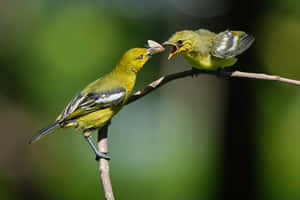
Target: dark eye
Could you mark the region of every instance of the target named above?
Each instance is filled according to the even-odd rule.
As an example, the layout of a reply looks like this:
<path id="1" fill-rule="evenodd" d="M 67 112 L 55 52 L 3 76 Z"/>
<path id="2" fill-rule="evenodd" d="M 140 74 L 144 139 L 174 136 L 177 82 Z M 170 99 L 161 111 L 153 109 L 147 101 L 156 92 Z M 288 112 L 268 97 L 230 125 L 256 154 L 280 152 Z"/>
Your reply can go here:
<path id="1" fill-rule="evenodd" d="M 184 41 L 182 40 L 178 40 L 177 43 L 179 45 L 183 44 Z"/>
<path id="2" fill-rule="evenodd" d="M 143 55 L 139 55 L 141 56 L 137 57 L 137 59 L 143 59 Z"/>

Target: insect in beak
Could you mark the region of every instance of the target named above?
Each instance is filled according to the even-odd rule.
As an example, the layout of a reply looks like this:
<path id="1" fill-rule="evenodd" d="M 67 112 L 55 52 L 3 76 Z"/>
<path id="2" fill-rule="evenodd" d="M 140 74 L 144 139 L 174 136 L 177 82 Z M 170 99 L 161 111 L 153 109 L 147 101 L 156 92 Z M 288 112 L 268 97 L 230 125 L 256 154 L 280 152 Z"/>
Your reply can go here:
<path id="1" fill-rule="evenodd" d="M 162 45 L 157 42 L 156 42 L 152 40 L 148 40 L 147 42 L 148 44 L 147 53 L 146 57 L 149 57 L 153 55 L 164 51 L 165 49 Z"/>

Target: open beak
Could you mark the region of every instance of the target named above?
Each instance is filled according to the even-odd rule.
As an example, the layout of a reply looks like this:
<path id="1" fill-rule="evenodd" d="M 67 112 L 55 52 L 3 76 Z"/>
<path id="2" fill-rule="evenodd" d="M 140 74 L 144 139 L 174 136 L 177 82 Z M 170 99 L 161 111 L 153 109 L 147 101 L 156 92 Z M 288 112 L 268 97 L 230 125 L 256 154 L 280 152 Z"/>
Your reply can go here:
<path id="1" fill-rule="evenodd" d="M 162 44 L 165 45 L 171 45 L 172 46 L 172 50 L 168 57 L 169 61 L 175 54 L 177 54 L 179 49 L 178 45 L 174 42 L 170 41 L 166 41 Z"/>
<path id="2" fill-rule="evenodd" d="M 148 43 L 147 54 L 146 56 L 150 57 L 151 56 L 158 53 L 163 52 L 165 49 L 162 45 L 157 42 L 156 42 L 152 40 L 148 40 L 147 43 Z"/>

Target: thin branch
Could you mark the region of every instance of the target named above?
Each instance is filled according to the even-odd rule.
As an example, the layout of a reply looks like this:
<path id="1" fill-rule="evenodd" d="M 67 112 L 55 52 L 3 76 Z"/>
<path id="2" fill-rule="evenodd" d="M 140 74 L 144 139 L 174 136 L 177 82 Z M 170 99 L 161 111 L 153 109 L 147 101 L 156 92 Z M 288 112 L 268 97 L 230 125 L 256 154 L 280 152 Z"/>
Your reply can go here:
<path id="1" fill-rule="evenodd" d="M 266 80 L 277 81 L 291 84 L 300 86 L 300 81 L 286 78 L 275 75 L 269 75 L 261 73 L 253 73 L 237 71 L 235 71 L 229 76 L 234 77 L 248 78 L 255 79 L 259 79 Z"/>
<path id="2" fill-rule="evenodd" d="M 108 200 L 114 200 L 114 196 L 113 193 L 112 188 L 109 171 L 109 161 L 105 159 L 101 158 L 99 160 L 99 170 L 102 184 L 105 195 L 105 199 Z M 109 124 L 108 124 L 98 131 L 98 151 L 101 152 L 108 152 L 107 142 L 108 128 Z"/>
<path id="3" fill-rule="evenodd" d="M 230 78 L 235 77 L 266 80 L 277 81 L 291 84 L 296 85 L 300 85 L 300 81 L 281 77 L 280 76 L 263 74 L 261 73 L 253 73 L 237 71 L 230 72 L 221 70 L 214 71 L 204 70 L 199 70 L 191 69 L 193 70 L 188 70 L 163 76 L 156 80 L 151 83 L 142 90 L 139 91 L 129 97 L 126 104 L 129 104 L 150 93 L 160 87 L 173 80 L 174 80 L 191 76 L 195 76 L 199 74 L 208 74 L 217 76 L 226 77 Z M 105 159 L 100 158 L 99 163 L 99 169 L 106 200 L 114 200 L 114 196 L 113 194 L 109 172 L 109 161 Z M 107 143 L 107 139 L 108 125 L 107 125 L 100 130 L 99 129 L 98 136 L 98 148 L 99 152 L 108 152 Z"/>
<path id="4" fill-rule="evenodd" d="M 189 70 L 181 72 L 180 72 L 167 75 L 168 76 L 163 76 L 156 80 L 151 83 L 142 90 L 139 91 L 129 97 L 126 103 L 127 104 L 129 104 L 146 95 L 154 90 L 171 81 L 177 79 L 195 75 L 195 71 L 193 70 Z"/>
<path id="5" fill-rule="evenodd" d="M 198 70 L 190 69 L 192 70 L 189 70 L 177 73 L 169 74 L 170 75 L 163 76 L 156 80 L 151 83 L 142 90 L 139 91 L 129 97 L 126 104 L 129 104 L 146 95 L 158 88 L 173 80 L 177 79 L 191 76 L 195 76 L 199 74 L 207 74 L 225 77 L 231 78 L 232 77 L 246 78 L 267 80 L 276 81 L 287 83 L 300 86 L 300 81 L 281 77 L 276 75 L 269 75 L 261 73 L 253 73 L 237 71 L 229 72 L 221 70 L 222 71 Z"/>

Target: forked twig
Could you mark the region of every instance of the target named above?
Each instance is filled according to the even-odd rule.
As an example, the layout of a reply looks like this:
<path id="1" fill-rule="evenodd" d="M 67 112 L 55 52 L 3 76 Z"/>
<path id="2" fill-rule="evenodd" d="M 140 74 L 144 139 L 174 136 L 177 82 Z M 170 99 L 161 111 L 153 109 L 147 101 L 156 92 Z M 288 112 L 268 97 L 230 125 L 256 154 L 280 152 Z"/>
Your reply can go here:
<path id="1" fill-rule="evenodd" d="M 193 76 L 200 74 L 209 74 L 218 76 L 229 77 L 227 78 L 236 77 L 243 78 L 258 79 L 276 81 L 287 83 L 300 86 L 300 81 L 281 77 L 280 76 L 263 74 L 261 73 L 253 73 L 237 71 L 230 72 L 224 71 L 195 70 L 193 68 L 192 70 L 188 70 L 163 76 L 149 84 L 144 89 L 137 92 L 129 97 L 126 103 L 126 105 L 131 103 L 141 98 L 155 90 L 160 87 L 173 80 L 174 80 L 186 77 Z M 106 200 L 114 200 L 114 199 L 109 172 L 109 161 L 104 159 L 99 159 L 99 169 Z M 98 148 L 99 152 L 107 152 L 107 137 L 108 125 L 99 130 L 98 135 Z"/>

